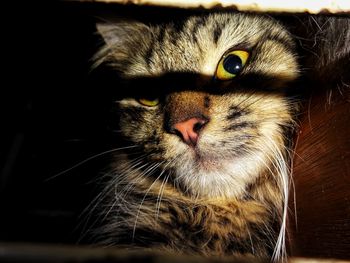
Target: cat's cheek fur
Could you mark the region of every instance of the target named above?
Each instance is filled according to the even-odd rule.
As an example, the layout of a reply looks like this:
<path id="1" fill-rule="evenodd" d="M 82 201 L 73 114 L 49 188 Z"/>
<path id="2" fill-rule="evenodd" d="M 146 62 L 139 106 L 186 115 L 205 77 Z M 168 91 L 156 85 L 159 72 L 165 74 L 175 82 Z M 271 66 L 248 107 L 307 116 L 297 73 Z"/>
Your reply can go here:
<path id="1" fill-rule="evenodd" d="M 161 114 L 160 115 L 158 107 L 150 108 L 142 106 L 136 100 L 132 99 L 124 99 L 118 103 L 120 115 L 120 121 L 119 125 L 123 136 L 128 141 L 135 144 L 135 146 L 143 146 L 147 138 L 151 139 L 153 135 L 153 137 L 158 137 L 160 125 L 163 121 Z M 154 144 L 153 140 L 151 143 Z M 142 120 L 142 122 L 139 121 Z"/>

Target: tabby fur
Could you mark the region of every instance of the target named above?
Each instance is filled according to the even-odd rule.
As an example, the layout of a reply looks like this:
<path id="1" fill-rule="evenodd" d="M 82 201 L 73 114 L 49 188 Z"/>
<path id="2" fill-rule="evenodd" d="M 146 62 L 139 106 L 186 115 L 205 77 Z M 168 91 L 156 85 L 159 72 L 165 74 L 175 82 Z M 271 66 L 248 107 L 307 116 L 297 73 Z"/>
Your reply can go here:
<path id="1" fill-rule="evenodd" d="M 286 30 L 278 23 L 269 17 L 238 13 L 214 13 L 192 16 L 182 21 L 153 25 L 148 25 L 134 21 L 98 24 L 97 28 L 106 44 L 95 56 L 95 67 L 103 65 L 113 69 L 123 81 L 117 88 L 125 95 L 118 102 L 121 134 L 127 144 L 115 157 L 111 171 L 105 176 L 106 186 L 97 199 L 96 204 L 100 210 L 102 226 L 96 230 L 97 240 L 103 244 L 127 247 L 140 247 L 163 251 L 210 256 L 251 255 L 264 259 L 282 259 L 285 255 L 284 246 L 290 159 L 289 153 L 290 135 L 295 126 L 295 115 L 298 109 L 298 102 L 287 95 L 287 88 L 299 75 L 293 40 Z M 240 49 L 250 51 L 249 60 L 241 73 L 231 81 L 219 81 L 214 77 L 218 63 L 227 50 Z M 185 143 L 173 128 L 175 124 L 194 117 L 205 118 L 208 122 L 200 129 L 198 142 L 195 147 Z M 142 105 L 137 98 L 158 97 L 160 103 L 153 107 Z"/>

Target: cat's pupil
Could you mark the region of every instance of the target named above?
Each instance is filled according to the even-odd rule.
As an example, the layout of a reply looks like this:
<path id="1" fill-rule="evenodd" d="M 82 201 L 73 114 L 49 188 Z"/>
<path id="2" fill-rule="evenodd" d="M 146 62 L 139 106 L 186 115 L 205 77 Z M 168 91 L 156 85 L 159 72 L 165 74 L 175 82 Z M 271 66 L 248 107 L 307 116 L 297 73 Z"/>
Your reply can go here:
<path id="1" fill-rule="evenodd" d="M 223 62 L 223 66 L 226 71 L 232 74 L 237 74 L 241 71 L 243 66 L 242 63 L 241 59 L 236 55 L 232 55 L 232 54 L 226 57 Z"/>

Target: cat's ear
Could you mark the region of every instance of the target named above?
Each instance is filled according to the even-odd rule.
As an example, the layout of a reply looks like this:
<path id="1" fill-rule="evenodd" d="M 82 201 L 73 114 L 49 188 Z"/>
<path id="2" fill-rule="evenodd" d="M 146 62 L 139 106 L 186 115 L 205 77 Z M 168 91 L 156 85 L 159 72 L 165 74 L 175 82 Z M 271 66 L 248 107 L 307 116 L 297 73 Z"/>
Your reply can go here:
<path id="1" fill-rule="evenodd" d="M 125 69 L 131 56 L 135 56 L 143 47 L 148 45 L 152 35 L 150 27 L 142 23 L 134 21 L 127 21 L 123 21 L 103 23 L 96 23 L 97 32 L 103 39 L 105 43 L 95 54 L 92 60 L 93 62 L 92 69 L 96 68 L 102 64 L 106 63 L 107 64 L 113 65 L 113 68 L 123 72 Z"/>
<path id="2" fill-rule="evenodd" d="M 149 31 L 149 27 L 142 23 L 134 21 L 119 21 L 121 22 L 109 23 L 97 23 L 96 26 L 98 32 L 104 40 L 107 46 L 114 47 L 123 46 L 129 42 L 134 42 L 138 37 L 141 41 L 143 35 L 144 37 Z"/>

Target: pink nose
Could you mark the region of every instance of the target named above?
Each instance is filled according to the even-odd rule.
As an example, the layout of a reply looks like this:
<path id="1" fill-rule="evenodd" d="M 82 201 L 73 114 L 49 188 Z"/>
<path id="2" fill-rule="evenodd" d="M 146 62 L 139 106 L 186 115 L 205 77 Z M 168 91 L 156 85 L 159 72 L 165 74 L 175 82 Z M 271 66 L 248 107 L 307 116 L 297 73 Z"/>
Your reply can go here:
<path id="1" fill-rule="evenodd" d="M 175 130 L 177 131 L 179 136 L 183 139 L 185 143 L 191 146 L 196 146 L 198 140 L 199 134 L 199 133 L 203 127 L 208 121 L 204 119 L 200 118 L 192 118 L 185 121 L 177 123 L 174 126 Z"/>

